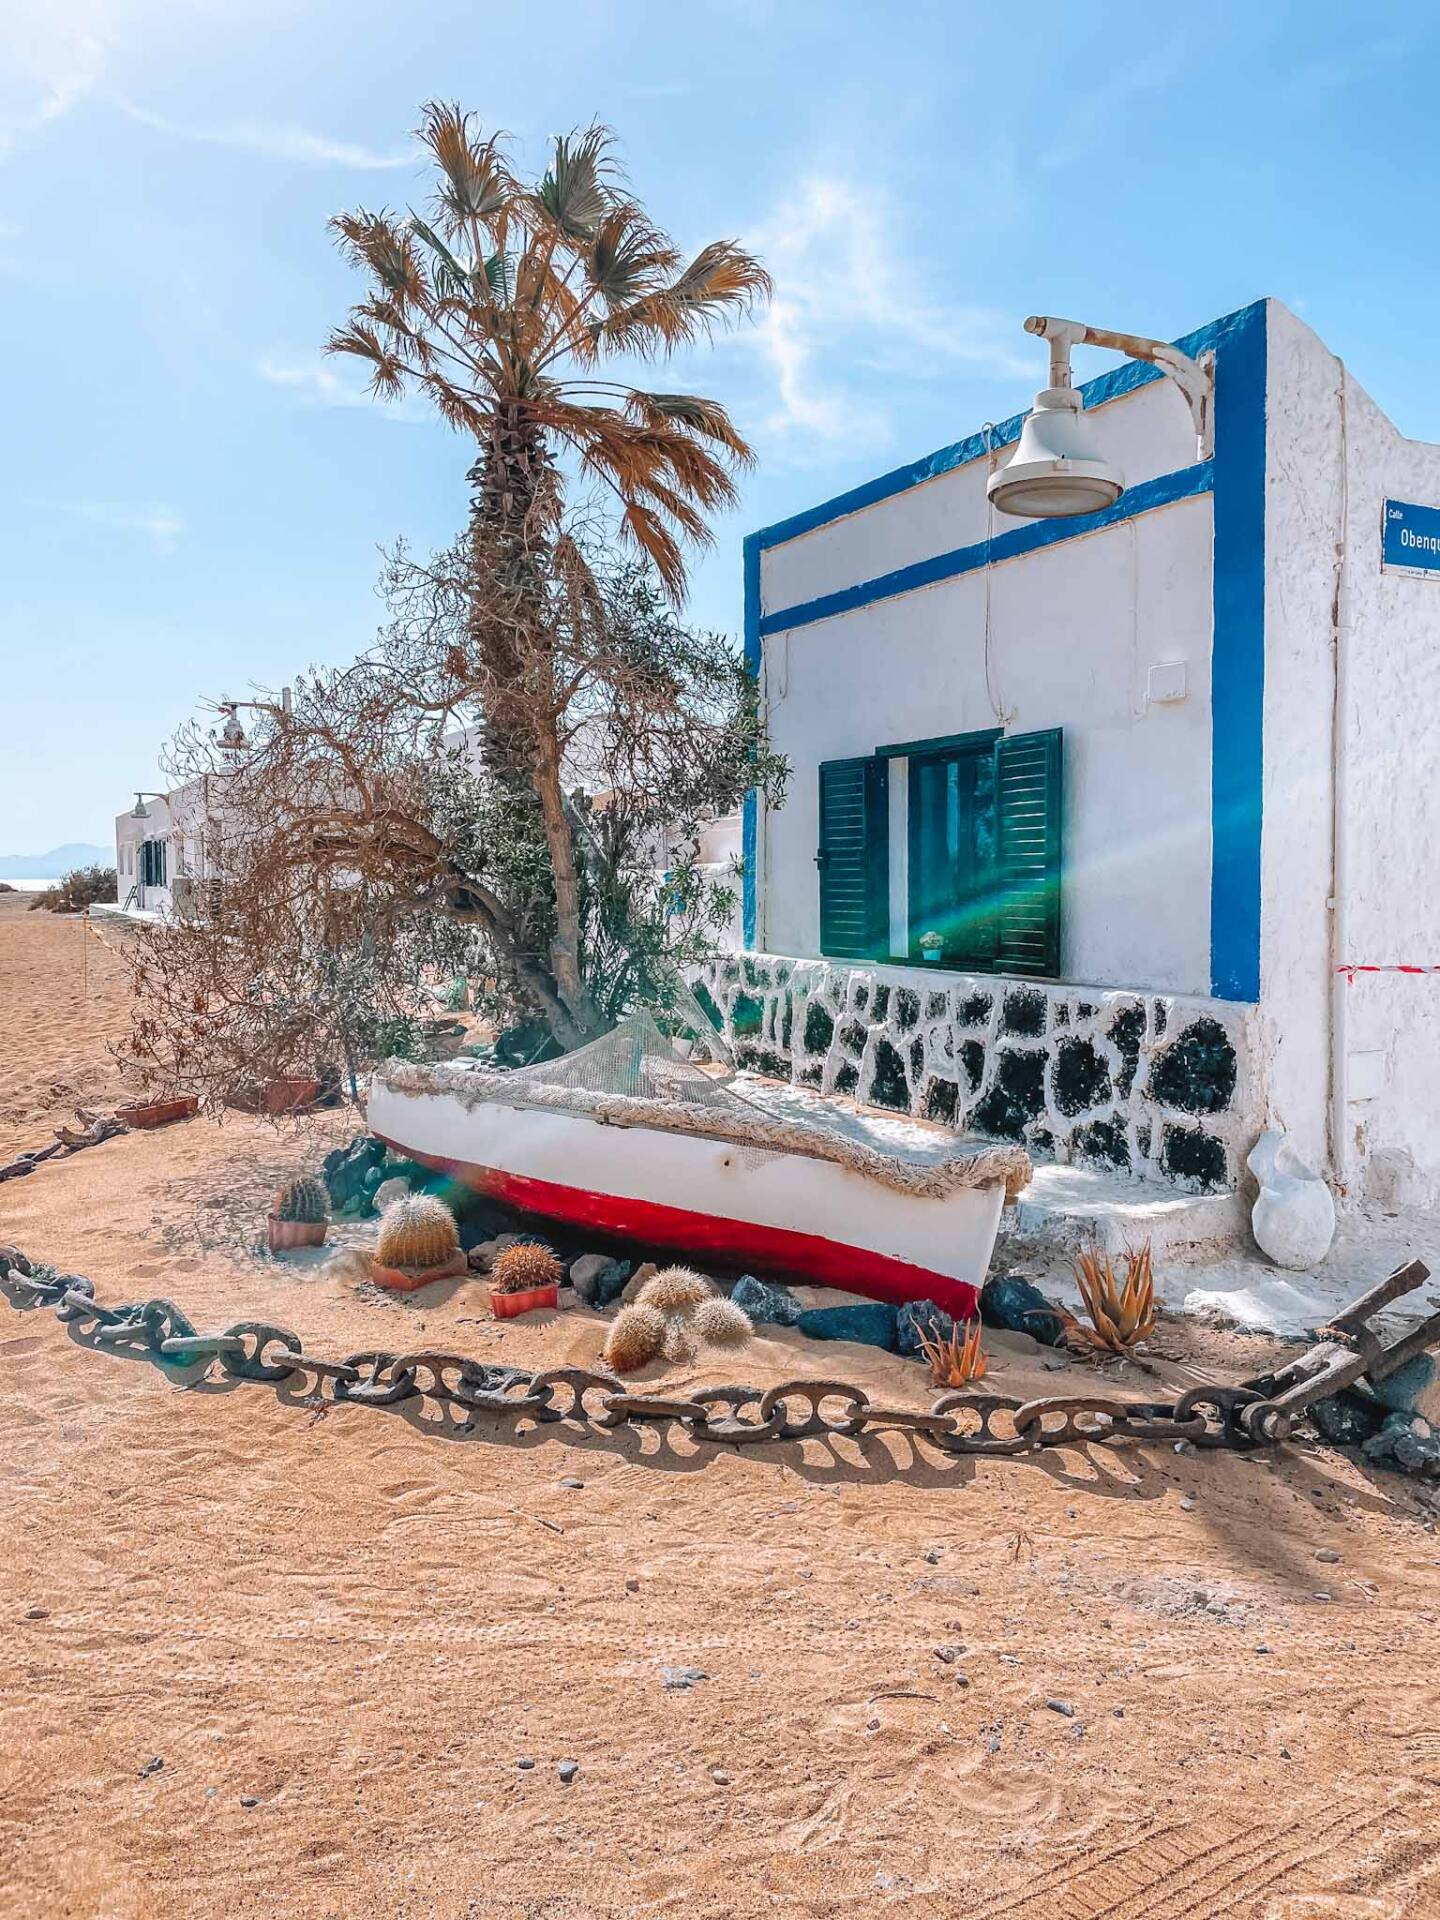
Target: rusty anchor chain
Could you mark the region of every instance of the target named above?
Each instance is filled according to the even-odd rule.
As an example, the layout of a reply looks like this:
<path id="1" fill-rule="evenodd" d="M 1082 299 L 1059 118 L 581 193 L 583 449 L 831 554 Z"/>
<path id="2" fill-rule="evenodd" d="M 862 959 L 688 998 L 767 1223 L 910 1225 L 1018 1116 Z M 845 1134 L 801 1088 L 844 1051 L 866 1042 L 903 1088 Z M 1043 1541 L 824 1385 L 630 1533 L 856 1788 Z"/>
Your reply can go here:
<path id="1" fill-rule="evenodd" d="M 268 1321 L 240 1320 L 216 1333 L 200 1333 L 173 1302 L 158 1298 L 109 1307 L 97 1301 L 92 1281 L 30 1262 L 18 1249 L 0 1246 L 0 1281 L 13 1303 L 50 1306 L 63 1321 L 89 1321 L 88 1337 L 104 1346 L 139 1345 L 163 1365 L 207 1368 L 215 1361 L 230 1380 L 277 1385 L 308 1377 L 313 1393 L 338 1402 L 390 1408 L 418 1397 L 461 1410 L 471 1431 L 482 1417 L 581 1422 L 606 1430 L 632 1423 L 678 1424 L 698 1439 L 731 1446 L 902 1431 L 953 1455 L 1008 1458 L 1057 1447 L 1136 1440 L 1187 1441 L 1198 1447 L 1246 1449 L 1286 1436 L 1294 1417 L 1268 1420 L 1269 1403 L 1256 1387 L 1193 1386 L 1173 1402 L 1131 1401 L 1095 1394 L 1049 1396 L 1030 1400 L 981 1391 L 945 1391 L 926 1409 L 877 1404 L 855 1384 L 833 1379 L 796 1379 L 764 1388 L 737 1384 L 703 1388 L 685 1397 L 634 1389 L 612 1374 L 569 1365 L 527 1372 L 447 1351 L 363 1349 L 335 1359 L 308 1354 L 295 1331 Z"/>

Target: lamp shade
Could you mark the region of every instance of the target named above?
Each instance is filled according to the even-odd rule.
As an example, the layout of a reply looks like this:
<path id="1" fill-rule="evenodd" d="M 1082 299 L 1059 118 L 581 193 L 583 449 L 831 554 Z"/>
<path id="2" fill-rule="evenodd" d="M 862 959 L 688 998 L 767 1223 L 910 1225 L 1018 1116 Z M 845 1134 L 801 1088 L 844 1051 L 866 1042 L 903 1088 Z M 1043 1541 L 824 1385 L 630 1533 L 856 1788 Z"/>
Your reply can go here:
<path id="1" fill-rule="evenodd" d="M 1013 458 L 989 477 L 986 494 L 999 511 L 1030 518 L 1074 517 L 1099 511 L 1114 504 L 1125 488 L 1122 472 L 1101 457 L 1084 416 L 1080 392 L 1070 387 L 1052 387 L 1041 391 L 1023 425 Z"/>

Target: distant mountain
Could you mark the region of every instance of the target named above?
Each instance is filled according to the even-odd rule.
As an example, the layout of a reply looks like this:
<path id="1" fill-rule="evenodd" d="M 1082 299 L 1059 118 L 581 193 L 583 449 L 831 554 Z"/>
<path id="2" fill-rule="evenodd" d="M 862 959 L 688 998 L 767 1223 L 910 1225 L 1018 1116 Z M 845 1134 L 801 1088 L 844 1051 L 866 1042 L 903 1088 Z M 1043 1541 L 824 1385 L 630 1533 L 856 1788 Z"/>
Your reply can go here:
<path id="1" fill-rule="evenodd" d="M 69 843 L 37 855 L 20 855 L 0 856 L 0 879 L 60 878 L 74 869 L 97 865 L 110 866 L 114 864 L 114 849 L 86 843 Z"/>

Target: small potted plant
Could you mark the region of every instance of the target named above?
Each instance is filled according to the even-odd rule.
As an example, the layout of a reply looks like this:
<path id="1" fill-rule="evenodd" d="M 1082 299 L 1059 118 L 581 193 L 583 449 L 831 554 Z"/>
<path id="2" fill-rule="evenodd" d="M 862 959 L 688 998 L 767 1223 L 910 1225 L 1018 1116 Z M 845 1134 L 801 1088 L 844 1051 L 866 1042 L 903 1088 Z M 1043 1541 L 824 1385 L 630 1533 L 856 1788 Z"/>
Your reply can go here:
<path id="1" fill-rule="evenodd" d="M 268 1217 L 269 1248 L 272 1253 L 325 1244 L 329 1219 L 328 1191 L 319 1179 L 311 1176 L 300 1176 L 285 1183 L 275 1192 Z"/>
<path id="2" fill-rule="evenodd" d="M 393 1290 L 410 1291 L 437 1280 L 454 1277 L 468 1272 L 467 1256 L 459 1245 L 455 1218 L 443 1202 L 432 1196 L 421 1194 L 395 1200 L 383 1211 L 375 1253 L 371 1260 L 371 1277 L 377 1285 Z"/>
<path id="3" fill-rule="evenodd" d="M 922 960 L 928 963 L 939 963 L 943 956 L 943 938 L 938 932 L 931 930 L 921 934 L 918 944 Z"/>
<path id="4" fill-rule="evenodd" d="M 509 1318 L 558 1305 L 558 1290 L 563 1274 L 561 1263 L 549 1247 L 538 1241 L 524 1241 L 511 1244 L 499 1253 L 492 1264 L 490 1304 L 496 1318 Z"/>

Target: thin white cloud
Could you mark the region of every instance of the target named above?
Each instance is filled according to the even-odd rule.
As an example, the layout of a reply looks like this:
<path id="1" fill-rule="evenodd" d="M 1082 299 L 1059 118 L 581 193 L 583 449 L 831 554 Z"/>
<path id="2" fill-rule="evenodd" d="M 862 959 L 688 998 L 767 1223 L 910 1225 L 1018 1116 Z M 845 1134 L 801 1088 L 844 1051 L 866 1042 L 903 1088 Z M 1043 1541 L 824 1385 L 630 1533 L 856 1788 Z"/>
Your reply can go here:
<path id="1" fill-rule="evenodd" d="M 185 524 L 174 511 L 165 506 L 137 509 L 102 503 L 87 502 L 75 505 L 70 510 L 94 525 L 121 532 L 140 535 L 148 539 L 157 555 L 170 555 L 176 551 Z"/>
<path id="2" fill-rule="evenodd" d="M 304 128 L 249 120 L 201 125 L 174 121 L 127 101 L 116 102 L 123 113 L 140 124 L 176 139 L 236 150 L 279 161 L 356 170 L 389 170 L 416 164 L 416 156 L 410 149 L 392 149 L 383 153 L 351 142 L 333 139 Z"/>
<path id="3" fill-rule="evenodd" d="M 266 355 L 256 363 L 256 370 L 267 383 L 292 391 L 306 405 L 333 408 L 362 408 L 381 411 L 388 417 L 409 421 L 432 418 L 420 402 L 408 398 L 397 401 L 378 400 L 365 385 L 343 375 L 338 366 L 320 357 L 294 358 Z"/>
<path id="4" fill-rule="evenodd" d="M 979 305 L 949 303 L 932 294 L 926 263 L 904 247 L 900 213 L 884 193 L 831 176 L 814 176 L 750 237 L 774 276 L 775 297 L 745 338 L 754 338 L 774 380 L 774 396 L 756 431 L 790 453 L 825 452 L 836 445 L 881 447 L 891 438 L 892 414 L 885 392 L 896 385 L 932 381 L 939 367 L 966 368 L 991 377 L 1033 378 L 1033 359 L 1024 353 L 1012 317 Z"/>
<path id="5" fill-rule="evenodd" d="M 12 0 L 0 10 L 0 156 L 64 116 L 95 90 L 104 73 L 109 42 L 106 14 L 102 0 L 74 0 L 62 7 L 43 0 Z"/>

